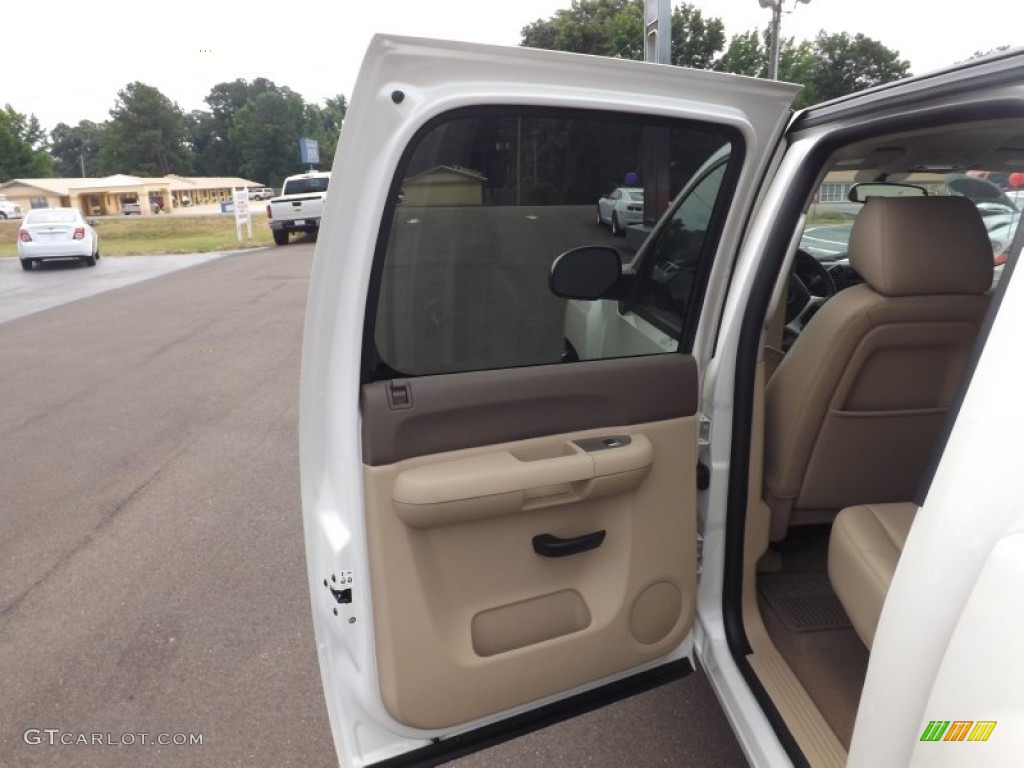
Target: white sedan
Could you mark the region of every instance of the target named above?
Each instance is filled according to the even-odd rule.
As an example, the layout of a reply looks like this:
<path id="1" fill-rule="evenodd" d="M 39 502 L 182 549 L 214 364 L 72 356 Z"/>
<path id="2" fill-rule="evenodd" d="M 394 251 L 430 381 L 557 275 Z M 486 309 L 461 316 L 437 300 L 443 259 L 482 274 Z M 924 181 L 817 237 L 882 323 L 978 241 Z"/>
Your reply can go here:
<path id="1" fill-rule="evenodd" d="M 58 259 L 77 259 L 85 262 L 86 266 L 94 266 L 100 257 L 98 235 L 77 209 L 67 208 L 30 209 L 23 220 L 18 232 L 17 250 L 23 270 L 31 270 L 40 261 Z"/>
<path id="2" fill-rule="evenodd" d="M 609 225 L 613 235 L 623 235 L 625 225 L 643 222 L 644 202 L 644 188 L 626 187 L 619 187 L 599 199 L 598 206 L 597 221 L 599 225 Z"/>

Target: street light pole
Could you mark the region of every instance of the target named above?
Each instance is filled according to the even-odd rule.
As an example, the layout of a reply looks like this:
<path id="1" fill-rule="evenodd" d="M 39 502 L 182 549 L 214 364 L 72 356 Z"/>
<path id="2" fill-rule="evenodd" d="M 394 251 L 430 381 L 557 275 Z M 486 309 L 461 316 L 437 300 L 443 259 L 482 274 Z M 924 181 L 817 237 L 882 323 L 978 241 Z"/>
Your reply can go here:
<path id="1" fill-rule="evenodd" d="M 777 80 L 781 45 L 781 20 L 783 0 L 757 0 L 762 8 L 772 8 L 772 18 L 770 36 L 768 71 L 768 79 Z M 795 5 L 801 2 L 809 4 L 810 0 L 796 0 Z"/>

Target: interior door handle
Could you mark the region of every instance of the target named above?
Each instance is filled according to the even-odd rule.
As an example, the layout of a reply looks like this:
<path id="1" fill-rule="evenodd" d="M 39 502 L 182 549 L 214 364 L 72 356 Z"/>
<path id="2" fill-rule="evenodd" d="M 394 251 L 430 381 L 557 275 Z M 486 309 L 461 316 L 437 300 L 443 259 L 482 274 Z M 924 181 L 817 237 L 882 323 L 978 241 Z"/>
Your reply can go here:
<path id="1" fill-rule="evenodd" d="M 534 551 L 539 555 L 546 557 L 564 557 L 595 549 L 601 545 L 606 535 L 605 529 L 571 538 L 560 538 L 550 534 L 543 534 L 536 536 L 532 539 Z"/>

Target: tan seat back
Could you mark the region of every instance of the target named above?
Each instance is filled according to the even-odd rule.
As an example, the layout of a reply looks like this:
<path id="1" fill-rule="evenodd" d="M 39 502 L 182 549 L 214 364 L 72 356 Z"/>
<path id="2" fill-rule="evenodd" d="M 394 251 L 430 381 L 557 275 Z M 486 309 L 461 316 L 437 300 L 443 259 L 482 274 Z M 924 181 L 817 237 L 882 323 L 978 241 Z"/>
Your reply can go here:
<path id="1" fill-rule="evenodd" d="M 859 504 L 894 502 L 913 497 L 930 456 L 947 409 L 959 383 L 987 306 L 986 292 L 992 283 L 992 250 L 977 208 L 965 198 L 956 197 L 872 198 L 864 206 L 852 229 L 849 248 L 850 264 L 867 282 L 843 291 L 824 305 L 794 344 L 766 388 L 765 499 L 772 511 L 771 539 L 782 539 L 791 525 L 831 521 L 841 508 Z"/>

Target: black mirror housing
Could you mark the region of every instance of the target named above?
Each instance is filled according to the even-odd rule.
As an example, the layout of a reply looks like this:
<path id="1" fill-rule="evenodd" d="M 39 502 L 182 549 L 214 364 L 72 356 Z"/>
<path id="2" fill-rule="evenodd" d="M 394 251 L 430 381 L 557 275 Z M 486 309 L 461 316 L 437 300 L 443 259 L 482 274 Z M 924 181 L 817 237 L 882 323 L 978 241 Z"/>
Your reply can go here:
<path id="1" fill-rule="evenodd" d="M 552 293 L 562 298 L 587 300 L 608 299 L 622 300 L 625 296 L 628 276 L 623 275 L 620 254 L 616 249 L 608 246 L 582 246 L 565 252 L 556 258 L 552 265 L 549 277 L 549 287 Z"/>

